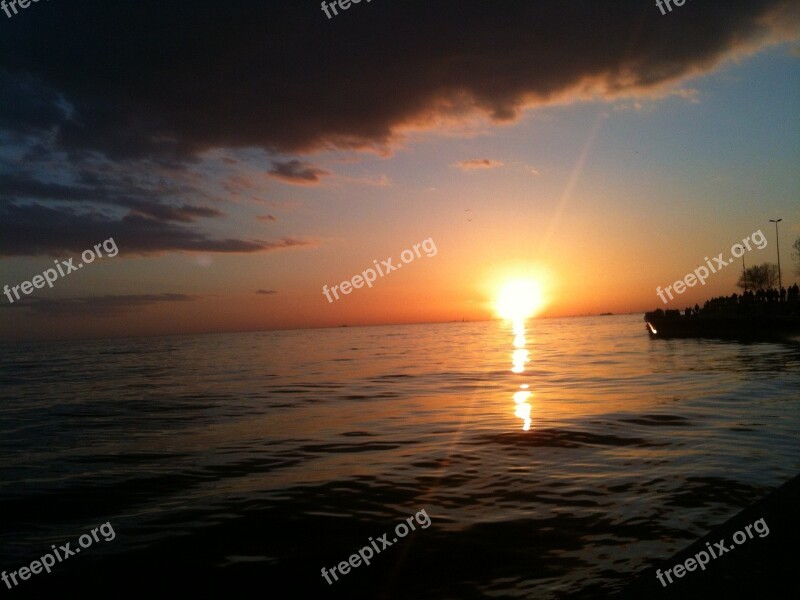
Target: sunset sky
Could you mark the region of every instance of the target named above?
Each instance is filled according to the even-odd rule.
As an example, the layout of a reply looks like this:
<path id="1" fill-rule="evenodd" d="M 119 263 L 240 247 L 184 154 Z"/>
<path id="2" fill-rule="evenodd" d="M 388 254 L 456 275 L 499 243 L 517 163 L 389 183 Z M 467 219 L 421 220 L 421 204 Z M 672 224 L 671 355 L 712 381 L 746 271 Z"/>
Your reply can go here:
<path id="1" fill-rule="evenodd" d="M 637 0 L 508 2 L 374 0 L 327 19 L 318 1 L 254 2 L 112 2 L 59 0 L 34 4 L 12 18 L 0 15 L 0 284 L 14 286 L 81 252 L 113 236 L 120 254 L 95 262 L 12 304 L 0 295 L 0 337 L 15 340 L 483 319 L 494 318 L 493 301 L 504 280 L 530 276 L 544 287 L 545 316 L 642 311 L 662 306 L 654 288 L 670 284 L 759 229 L 769 240 L 767 248 L 744 255 L 748 264 L 775 262 L 775 229 L 769 219 L 779 217 L 784 286 L 797 281 L 790 248 L 800 231 L 800 4 L 790 0 L 693 1 L 664 16 L 652 3 Z M 321 290 L 346 280 L 428 238 L 435 242 L 436 256 L 426 255 L 330 304 Z M 741 269 L 740 259 L 672 304 L 681 308 L 733 290 Z"/>

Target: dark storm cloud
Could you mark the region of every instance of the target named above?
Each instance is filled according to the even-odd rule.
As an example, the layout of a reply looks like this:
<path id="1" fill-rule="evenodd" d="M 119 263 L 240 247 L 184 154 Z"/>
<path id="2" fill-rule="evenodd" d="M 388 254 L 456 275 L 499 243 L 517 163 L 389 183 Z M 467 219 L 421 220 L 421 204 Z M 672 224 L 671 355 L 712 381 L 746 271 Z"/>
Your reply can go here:
<path id="1" fill-rule="evenodd" d="M 216 237 L 197 228 L 196 220 L 222 217 L 224 212 L 204 204 L 216 200 L 203 192 L 217 171 L 194 172 L 203 151 L 218 148 L 258 148 L 274 160 L 268 176 L 291 184 L 318 185 L 328 171 L 290 155 L 333 148 L 388 148 L 405 127 L 429 127 L 481 114 L 497 122 L 513 120 L 525 106 L 580 97 L 655 93 L 660 86 L 713 68 L 719 61 L 759 47 L 781 34 L 797 35 L 800 8 L 796 0 L 695 0 L 665 16 L 648 0 L 509 0 L 501 3 L 484 0 L 408 0 L 365 3 L 328 20 L 317 2 L 245 0 L 229 1 L 86 0 L 47 3 L 12 19 L 0 18 L 0 172 L 0 256 L 79 252 L 112 235 L 124 253 L 155 254 L 166 251 L 257 252 L 310 244 L 290 237 L 271 242 Z M 224 183 L 248 201 L 259 201 L 262 188 L 248 189 L 246 179 Z"/>
<path id="2" fill-rule="evenodd" d="M 55 255 L 69 252 L 78 253 L 103 240 L 113 237 L 122 254 L 156 254 L 166 251 L 198 251 L 228 253 L 247 253 L 262 252 L 298 246 L 310 246 L 312 242 L 286 237 L 273 242 L 232 239 L 216 239 L 193 229 L 130 213 L 121 219 L 115 219 L 98 212 L 82 212 L 69 208 L 53 208 L 37 204 L 25 205 L 6 204 L 0 206 L 0 256 L 45 255 Z"/>
<path id="3" fill-rule="evenodd" d="M 269 171 L 269 175 L 284 182 L 301 185 L 312 185 L 320 182 L 320 177 L 331 174 L 328 171 L 321 169 L 302 161 L 294 159 L 285 162 L 277 161 L 273 164 L 273 168 Z"/>
<path id="4" fill-rule="evenodd" d="M 15 133 L 55 132 L 62 149 L 100 151 L 111 157 L 142 157 L 181 160 L 212 147 L 254 147 L 295 153 L 334 146 L 354 148 L 387 144 L 401 125 L 427 126 L 444 116 L 457 118 L 478 111 L 499 122 L 515 118 L 523 106 L 588 92 L 608 97 L 618 93 L 638 93 L 712 67 L 721 59 L 764 41 L 773 25 L 797 33 L 797 2 L 792 0 L 694 0 L 664 17 L 650 0 L 551 0 L 491 2 L 484 0 L 408 0 L 365 3 L 328 20 L 317 2 L 242 0 L 232 3 L 204 0 L 166 2 L 151 0 L 84 0 L 47 4 L 34 13 L 0 23 L 0 126 Z"/>
<path id="5" fill-rule="evenodd" d="M 154 304 L 169 302 L 190 302 L 199 297 L 181 294 L 164 293 L 162 294 L 123 295 L 115 295 L 84 297 L 64 299 L 52 299 L 32 297 L 27 297 L 17 301 L 13 304 L 0 305 L 7 308 L 28 310 L 39 316 L 46 317 L 73 317 L 77 316 L 106 317 L 116 316 L 122 314 Z"/>

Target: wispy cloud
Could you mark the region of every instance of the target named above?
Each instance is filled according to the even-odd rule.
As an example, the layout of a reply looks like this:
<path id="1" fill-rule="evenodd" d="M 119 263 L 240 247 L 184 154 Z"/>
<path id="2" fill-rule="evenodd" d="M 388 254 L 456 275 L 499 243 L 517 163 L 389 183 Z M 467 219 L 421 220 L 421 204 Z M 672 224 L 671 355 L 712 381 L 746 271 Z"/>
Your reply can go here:
<path id="1" fill-rule="evenodd" d="M 298 185 L 318 185 L 321 181 L 321 177 L 330 175 L 330 172 L 303 161 L 294 159 L 287 161 L 277 161 L 273 162 L 273 168 L 269 172 L 270 176 L 287 183 Z"/>
<path id="2" fill-rule="evenodd" d="M 118 245 L 122 254 L 159 254 L 170 251 L 227 253 L 254 253 L 271 251 L 286 248 L 316 245 L 313 241 L 290 237 L 285 237 L 272 241 L 229 238 L 217 238 L 196 229 L 134 214 L 117 219 L 96 211 L 81 211 L 70 208 L 51 208 L 37 204 L 18 206 L 13 204 L 5 205 L 0 204 L 0 256 L 26 256 L 45 255 L 56 256 L 69 252 L 80 252 L 98 241 L 112 237 Z"/>
<path id="3" fill-rule="evenodd" d="M 17 301 L 13 304 L 5 303 L 0 304 L 6 308 L 28 310 L 40 316 L 55 317 L 71 316 L 92 317 L 111 317 L 126 313 L 152 305 L 162 303 L 187 302 L 194 301 L 200 297 L 182 294 L 163 293 L 161 294 L 119 295 L 94 296 L 62 299 L 52 299 L 33 297 L 27 297 Z"/>
<path id="4" fill-rule="evenodd" d="M 388 187 L 392 184 L 390 178 L 383 174 L 378 177 L 353 177 L 341 175 L 334 175 L 334 180 L 350 184 L 375 186 L 378 187 Z"/>
<path id="5" fill-rule="evenodd" d="M 491 169 L 503 166 L 503 162 L 496 160 L 485 158 L 475 159 L 463 160 L 455 164 L 455 166 L 463 171 L 482 169 Z"/>
<path id="6" fill-rule="evenodd" d="M 216 218 L 224 216 L 223 212 L 214 208 L 170 201 L 170 197 L 189 194 L 196 196 L 202 192 L 189 186 L 167 185 L 163 181 L 158 184 L 135 180 L 129 171 L 123 174 L 110 169 L 100 176 L 87 170 L 80 170 L 86 164 L 78 163 L 71 165 L 78 170 L 76 182 L 68 184 L 45 181 L 28 172 L 4 173 L 0 179 L 0 196 L 14 203 L 38 201 L 63 204 L 78 203 L 117 207 L 128 210 L 132 213 L 161 220 L 188 223 L 201 218 Z"/>

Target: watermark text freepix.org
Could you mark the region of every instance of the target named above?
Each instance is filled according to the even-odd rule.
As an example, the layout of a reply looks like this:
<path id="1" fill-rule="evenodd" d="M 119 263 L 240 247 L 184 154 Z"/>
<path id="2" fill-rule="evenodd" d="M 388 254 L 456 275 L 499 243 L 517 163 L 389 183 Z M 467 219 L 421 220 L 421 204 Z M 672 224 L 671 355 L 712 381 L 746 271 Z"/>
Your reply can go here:
<path id="1" fill-rule="evenodd" d="M 17 5 L 22 9 L 24 9 L 30 6 L 31 2 L 36 3 L 40 0 L 2 0 L 0 3 L 0 8 L 4 11 L 8 18 L 10 18 L 14 15 L 18 14 Z M 13 15 L 12 15 L 9 9 L 13 10 Z"/>
<path id="2" fill-rule="evenodd" d="M 336 572 L 338 570 L 340 575 L 346 575 L 353 568 L 360 566 L 362 562 L 368 566 L 374 555 L 398 542 L 398 538 L 403 538 L 411 531 L 415 530 L 414 520 L 426 530 L 431 524 L 431 519 L 423 508 L 413 516 L 407 518 L 405 522 L 399 523 L 395 528 L 395 536 L 391 542 L 386 538 L 391 534 L 384 534 L 377 539 L 382 544 L 379 549 L 377 542 L 370 537 L 370 544 L 363 547 L 355 554 L 351 555 L 347 561 L 343 561 L 329 570 L 323 567 L 321 573 L 330 586 L 333 582 L 328 575 L 333 575 L 335 582 L 339 579 Z M 375 551 L 373 554 L 373 547 Z"/>
<path id="3" fill-rule="evenodd" d="M 342 294 L 347 295 L 351 293 L 353 288 L 361 288 L 366 283 L 367 287 L 371 288 L 378 275 L 382 277 L 386 274 L 402 267 L 402 264 L 393 265 L 391 257 L 378 264 L 378 260 L 372 260 L 377 271 L 371 267 L 362 272 L 360 275 L 355 275 L 350 280 L 346 280 L 339 284 L 333 286 L 329 290 L 327 285 L 323 285 L 322 292 L 331 304 L 334 300 L 328 295 L 332 292 L 336 299 L 339 299 L 337 288 Z M 421 257 L 420 248 L 425 251 L 427 257 L 434 257 L 437 253 L 437 248 L 431 237 L 420 243 L 414 244 L 413 251 L 409 249 L 404 250 L 400 255 L 402 262 L 406 264 L 412 262 L 416 258 Z"/>
<path id="4" fill-rule="evenodd" d="M 55 544 L 51 545 L 52 553 L 48 553 L 30 563 L 30 567 L 24 567 L 10 573 L 3 571 L 0 577 L 9 589 L 18 585 L 17 576 L 23 580 L 29 579 L 32 574 L 39 574 L 44 569 L 49 574 L 56 561 L 61 562 L 81 551 L 81 548 L 88 548 L 95 542 L 99 542 L 98 531 L 106 542 L 115 540 L 115 532 L 109 521 L 102 525 L 91 530 L 91 535 L 83 533 L 78 540 L 79 547 L 71 549 L 70 542 L 56 548 Z"/>
<path id="5" fill-rule="evenodd" d="M 333 11 L 334 16 L 338 15 L 337 6 L 343 11 L 349 9 L 351 4 L 357 4 L 361 2 L 361 0 L 333 0 L 335 1 L 327 2 L 323 1 L 321 6 L 322 10 L 326 15 L 329 20 L 332 18 L 329 9 Z M 372 0 L 366 0 L 367 4 Z"/>
<path id="6" fill-rule="evenodd" d="M 739 243 L 734 244 L 730 250 L 733 257 L 726 261 L 723 257 L 723 253 L 719 253 L 714 259 L 714 265 L 707 255 L 704 259 L 709 267 L 700 266 L 691 273 L 662 290 L 659 285 L 656 289 L 656 293 L 666 305 L 668 302 L 664 295 L 665 291 L 671 300 L 673 300 L 672 289 L 677 295 L 685 292 L 687 287 L 694 287 L 698 281 L 705 286 L 705 280 L 712 274 L 734 262 L 734 258 L 740 258 L 744 255 L 746 246 L 747 251 L 753 250 L 750 244 L 751 240 L 760 251 L 767 246 L 767 241 L 762 231 L 758 230 L 745 238 Z"/>
<path id="7" fill-rule="evenodd" d="M 726 547 L 724 539 L 715 543 L 713 549 L 710 543 L 706 543 L 708 551 L 703 550 L 699 552 L 692 558 L 687 558 L 684 562 L 666 570 L 663 574 L 659 568 L 655 575 L 664 588 L 668 584 L 664 582 L 663 577 L 666 576 L 670 583 L 673 583 L 671 572 L 678 578 L 682 578 L 686 573 L 686 571 L 694 571 L 699 565 L 701 570 L 705 570 L 707 565 L 713 557 L 715 559 L 736 548 L 733 545 Z M 741 531 L 736 531 L 732 537 L 736 545 L 742 545 L 749 539 L 753 539 L 752 529 L 754 528 L 761 538 L 768 536 L 770 532 L 765 520 L 762 518 L 748 525 L 744 528 L 745 532 Z"/>
<path id="8" fill-rule="evenodd" d="M 46 269 L 41 275 L 33 276 L 32 281 L 25 281 L 18 285 L 14 286 L 4 285 L 3 292 L 7 296 L 10 303 L 14 302 L 11 293 L 12 291 L 17 300 L 21 299 L 19 292 L 20 288 L 25 295 L 29 295 L 34 288 L 39 289 L 43 288 L 45 283 L 51 288 L 59 276 L 63 277 L 83 267 L 84 264 L 89 264 L 95 260 L 95 251 L 98 258 L 104 257 L 99 248 L 104 249 L 108 257 L 115 257 L 118 253 L 117 246 L 112 236 L 100 244 L 94 245 L 94 253 L 92 249 L 85 250 L 81 255 L 84 263 L 80 263 L 76 266 L 73 263 L 73 257 L 65 261 L 54 260 L 57 270 L 53 268 Z M 67 269 L 66 272 L 62 269 L 62 265 Z M 85 256 L 88 252 L 89 257 Z"/>
<path id="9" fill-rule="evenodd" d="M 667 11 L 665 11 L 664 6 L 665 4 L 670 13 L 673 9 L 669 2 L 673 2 L 677 6 L 683 6 L 687 0 L 656 0 L 655 4 L 660 10 L 662 15 L 665 15 Z"/>

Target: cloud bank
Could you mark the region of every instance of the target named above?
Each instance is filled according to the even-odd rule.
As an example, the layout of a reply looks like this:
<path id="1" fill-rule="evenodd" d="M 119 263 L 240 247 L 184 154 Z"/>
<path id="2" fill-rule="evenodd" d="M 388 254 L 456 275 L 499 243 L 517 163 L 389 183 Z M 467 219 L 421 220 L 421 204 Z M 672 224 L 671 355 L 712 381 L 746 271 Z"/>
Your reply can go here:
<path id="1" fill-rule="evenodd" d="M 204 178 L 191 170 L 215 149 L 256 149 L 269 158 L 263 177 L 295 185 L 318 186 L 330 172 L 303 159 L 301 155 L 334 149 L 391 151 L 407 130 L 443 127 L 479 117 L 493 123 L 511 123 L 526 107 L 591 98 L 610 99 L 668 93 L 669 86 L 775 42 L 798 38 L 800 7 L 796 0 L 694 1 L 665 18 L 652 3 L 635 0 L 509 0 L 498 4 L 481 0 L 409 0 L 373 3 L 328 21 L 317 5 L 287 0 L 241 0 L 223 5 L 216 1 L 84 0 L 52 3 L 25 18 L 0 19 L 0 256 L 51 254 L 80 250 L 112 235 L 126 252 L 153 254 L 170 251 L 259 252 L 309 244 L 293 237 L 264 241 L 208 233 L 204 222 L 226 217 L 218 203 L 237 199 L 213 197 Z M 227 186 L 251 199 L 261 197 L 244 182 L 229 178 Z M 490 159 L 476 159 L 460 164 L 464 170 L 499 166 Z"/>
<path id="2" fill-rule="evenodd" d="M 95 150 L 111 157 L 143 156 L 182 159 L 214 147 L 255 147 L 293 153 L 336 147 L 355 148 L 386 146 L 403 126 L 430 126 L 445 118 L 458 118 L 477 112 L 498 123 L 515 119 L 524 106 L 593 94 L 602 97 L 650 92 L 667 83 L 713 68 L 720 61 L 782 37 L 797 36 L 799 8 L 793 0 L 704 1 L 689 3 L 666 19 L 651 3 L 634 0 L 546 0 L 491 3 L 481 0 L 408 0 L 373 4 L 360 11 L 348 11 L 330 23 L 316 6 L 285 0 L 241 0 L 223 10 L 218 1 L 201 0 L 168 2 L 83 0 L 78 18 L 74 3 L 53 3 L 32 18 L 4 23 L 0 38 L 0 128 L 19 134 L 55 131 L 59 146 L 68 150 Z M 313 182 L 315 173 L 278 165 L 274 174 Z"/>

